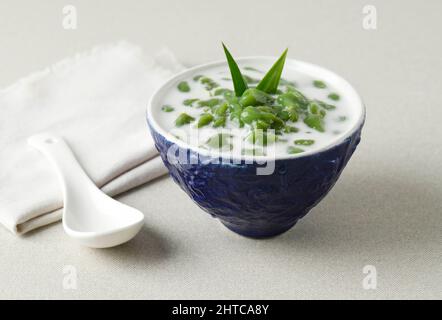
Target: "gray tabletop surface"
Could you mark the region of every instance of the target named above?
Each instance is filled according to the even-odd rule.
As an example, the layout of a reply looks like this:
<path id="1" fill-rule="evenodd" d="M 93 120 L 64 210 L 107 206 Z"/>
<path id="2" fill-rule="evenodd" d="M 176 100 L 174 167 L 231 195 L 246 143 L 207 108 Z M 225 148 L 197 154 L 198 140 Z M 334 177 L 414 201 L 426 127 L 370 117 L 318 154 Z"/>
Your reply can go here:
<path id="1" fill-rule="evenodd" d="M 353 83 L 363 97 L 367 107 L 367 119 L 362 142 L 336 185 L 327 197 L 290 231 L 276 238 L 258 241 L 237 236 L 201 210 L 168 178 L 163 178 L 121 196 L 120 200 L 143 211 L 146 216 L 145 229 L 132 241 L 114 249 L 98 250 L 82 248 L 69 240 L 58 223 L 21 237 L 12 236 L 4 227 L 0 231 L 0 298 L 143 298 L 152 299 L 175 298 L 204 298 L 208 299 L 251 298 L 285 299 L 332 298 L 442 298 L 441 246 L 442 176 L 442 112 L 441 95 L 442 45 L 441 1 L 314 0 L 294 1 L 179 1 L 68 1 L 78 9 L 78 27 L 75 31 L 62 29 L 62 9 L 66 1 L 23 1 L 1 0 L 0 9 L 0 88 L 10 84 L 33 71 L 39 70 L 65 57 L 99 44 L 125 40 L 138 44 L 150 55 L 162 47 L 169 47 L 181 62 L 189 66 L 223 58 L 220 41 L 226 41 L 235 55 L 277 55 L 288 45 L 290 57 L 319 64 L 337 72 Z M 376 29 L 364 29 L 364 8 L 373 4 L 377 15 Z M 76 275 L 76 288 L 65 284 L 67 274 Z M 376 277 L 376 287 L 363 286 L 368 276 Z"/>

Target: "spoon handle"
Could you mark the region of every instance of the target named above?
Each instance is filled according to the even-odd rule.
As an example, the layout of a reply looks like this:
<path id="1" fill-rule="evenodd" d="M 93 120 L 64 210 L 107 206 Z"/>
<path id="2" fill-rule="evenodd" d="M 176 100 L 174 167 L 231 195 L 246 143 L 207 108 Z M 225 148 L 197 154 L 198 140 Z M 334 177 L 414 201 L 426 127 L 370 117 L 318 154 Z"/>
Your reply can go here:
<path id="1" fill-rule="evenodd" d="M 60 181 L 62 185 L 64 198 L 68 193 L 72 195 L 84 192 L 86 187 L 91 185 L 96 186 L 86 174 L 78 162 L 70 148 L 62 137 L 49 133 L 43 133 L 41 134 L 34 135 L 28 138 L 28 144 L 32 146 L 44 154 L 50 161 L 50 162 L 56 170 Z"/>

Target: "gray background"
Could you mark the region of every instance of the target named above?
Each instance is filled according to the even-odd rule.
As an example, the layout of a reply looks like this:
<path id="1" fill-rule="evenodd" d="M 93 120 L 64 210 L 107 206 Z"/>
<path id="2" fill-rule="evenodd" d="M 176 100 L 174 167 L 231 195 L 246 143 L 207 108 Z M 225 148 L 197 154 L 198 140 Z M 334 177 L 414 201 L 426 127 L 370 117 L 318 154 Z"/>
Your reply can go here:
<path id="1" fill-rule="evenodd" d="M 80 248 L 66 237 L 58 223 L 20 238 L 0 229 L 0 298 L 376 298 L 442 298 L 441 249 L 442 156 L 441 149 L 442 126 L 441 85 L 442 55 L 440 36 L 442 29 L 442 1 L 293 1 L 68 1 L 33 1 L 1 0 L 0 7 L 0 87 L 4 86 L 76 52 L 90 49 L 93 45 L 125 39 L 143 47 L 147 53 L 153 53 L 163 46 L 169 47 L 184 64 L 192 65 L 223 58 L 220 41 L 226 41 L 234 55 L 277 55 L 288 45 L 290 57 L 320 64 L 337 72 L 352 82 L 364 98 L 368 112 L 362 143 L 332 192 L 293 229 L 280 237 L 259 241 L 243 238 L 228 231 L 202 211 L 168 178 L 163 178 L 120 197 L 122 201 L 143 211 L 146 216 L 146 227 L 134 240 L 120 247 L 104 250 Z M 78 9 L 78 30 L 70 31 L 61 28 L 62 6 L 73 3 Z M 370 32 L 362 28 L 362 6 L 374 3 L 378 14 L 378 29 Z M 64 265 L 74 265 L 78 273 L 78 290 L 65 290 L 62 286 Z M 363 267 L 368 264 L 377 268 L 378 286 L 376 290 L 363 290 Z"/>

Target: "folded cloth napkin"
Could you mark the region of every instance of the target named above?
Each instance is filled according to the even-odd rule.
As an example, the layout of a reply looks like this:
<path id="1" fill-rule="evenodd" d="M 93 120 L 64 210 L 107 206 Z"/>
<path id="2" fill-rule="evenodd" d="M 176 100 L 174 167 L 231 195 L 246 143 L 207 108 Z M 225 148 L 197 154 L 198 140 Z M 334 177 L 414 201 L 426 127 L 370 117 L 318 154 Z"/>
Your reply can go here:
<path id="1" fill-rule="evenodd" d="M 138 47 L 127 43 L 120 43 L 112 45 L 100 46 L 90 51 L 64 60 L 45 70 L 21 80 L 0 92 L 0 222 L 13 233 L 20 234 L 61 219 L 62 196 L 57 177 L 46 159 L 37 151 L 27 145 L 27 137 L 33 134 L 46 131 L 55 132 L 65 138 L 73 150 L 77 158 L 93 181 L 106 192 L 113 196 L 135 187 L 166 173 L 149 133 L 145 117 L 147 102 L 152 93 L 162 82 L 183 68 L 169 51 L 163 50 L 153 57 L 145 56 Z"/>

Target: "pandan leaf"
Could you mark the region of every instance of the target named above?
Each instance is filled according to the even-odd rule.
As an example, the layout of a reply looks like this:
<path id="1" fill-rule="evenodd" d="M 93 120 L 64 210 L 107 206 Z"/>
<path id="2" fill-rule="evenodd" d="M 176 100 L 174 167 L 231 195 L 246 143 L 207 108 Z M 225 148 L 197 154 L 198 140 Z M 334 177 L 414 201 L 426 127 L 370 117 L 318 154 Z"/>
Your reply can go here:
<path id="1" fill-rule="evenodd" d="M 275 63 L 260 82 L 257 86 L 257 90 L 258 89 L 267 93 L 272 94 L 276 93 L 281 76 L 285 61 L 288 49 L 286 49 L 281 56 Z"/>
<path id="2" fill-rule="evenodd" d="M 247 88 L 248 90 L 248 86 L 245 79 L 240 70 L 237 64 L 228 50 L 224 44 L 225 43 L 222 43 L 227 60 L 231 74 L 232 79 L 236 96 L 240 97 Z"/>

